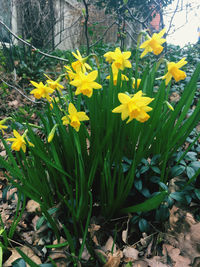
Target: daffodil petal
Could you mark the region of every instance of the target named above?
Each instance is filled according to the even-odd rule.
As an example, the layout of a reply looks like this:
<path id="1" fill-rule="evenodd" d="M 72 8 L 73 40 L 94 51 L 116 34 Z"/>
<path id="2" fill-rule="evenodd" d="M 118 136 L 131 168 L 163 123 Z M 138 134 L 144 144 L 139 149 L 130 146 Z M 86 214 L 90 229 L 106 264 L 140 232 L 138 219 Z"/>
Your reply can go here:
<path id="1" fill-rule="evenodd" d="M 89 117 L 84 113 L 86 112 L 78 112 L 78 114 L 77 115 L 80 121 L 84 121 L 89 120 Z"/>
<path id="2" fill-rule="evenodd" d="M 70 103 L 68 109 L 68 111 L 70 115 L 75 114 L 77 113 L 77 109 L 75 107 L 72 103 Z"/>
<path id="3" fill-rule="evenodd" d="M 91 72 L 87 75 L 87 78 L 91 81 L 93 81 L 97 78 L 98 72 L 99 71 L 95 70 Z"/>
<path id="4" fill-rule="evenodd" d="M 129 98 L 131 97 L 123 93 L 119 93 L 118 96 L 119 101 L 123 104 L 124 104 L 130 101 L 131 98 Z"/>

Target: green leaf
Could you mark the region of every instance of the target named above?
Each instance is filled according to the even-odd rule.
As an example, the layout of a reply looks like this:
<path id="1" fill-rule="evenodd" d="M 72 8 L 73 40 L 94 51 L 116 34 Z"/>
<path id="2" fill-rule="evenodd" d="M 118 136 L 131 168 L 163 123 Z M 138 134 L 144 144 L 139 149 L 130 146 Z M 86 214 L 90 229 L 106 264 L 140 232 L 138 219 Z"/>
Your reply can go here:
<path id="1" fill-rule="evenodd" d="M 56 266 L 50 263 L 46 263 L 44 264 L 40 264 L 39 267 L 54 267 Z"/>
<path id="2" fill-rule="evenodd" d="M 186 172 L 189 179 L 190 179 L 194 176 L 196 172 L 195 171 L 192 167 L 188 166 L 187 168 L 186 166 Z"/>
<path id="3" fill-rule="evenodd" d="M 149 231 L 149 227 L 150 228 L 148 223 L 147 220 L 146 221 L 143 217 L 142 219 L 140 219 L 138 224 L 139 226 L 139 228 L 141 232 L 145 232 L 145 233 Z"/>
<path id="4" fill-rule="evenodd" d="M 194 191 L 198 199 L 200 200 L 200 189 L 195 189 Z"/>
<path id="5" fill-rule="evenodd" d="M 140 171 L 141 175 L 142 174 L 148 171 L 149 170 L 149 166 L 142 166 L 141 170 Z"/>
<path id="6" fill-rule="evenodd" d="M 187 153 L 185 159 L 187 160 L 196 161 L 197 159 L 197 153 L 192 151 L 191 151 Z"/>
<path id="7" fill-rule="evenodd" d="M 1 242 L 0 243 L 0 266 L 2 266 L 3 256 L 3 250 Z"/>
<path id="8" fill-rule="evenodd" d="M 142 180 L 140 179 L 136 179 L 134 183 L 135 187 L 138 191 L 141 191 L 142 189 Z"/>
<path id="9" fill-rule="evenodd" d="M 27 266 L 25 261 L 23 260 L 25 259 L 19 258 L 13 262 L 12 263 L 12 267 L 26 267 Z"/>
<path id="10" fill-rule="evenodd" d="M 166 221 L 169 215 L 169 209 L 167 205 L 162 205 L 159 207 L 160 208 L 156 210 L 156 217 L 155 217 L 157 221 Z"/>
<path id="11" fill-rule="evenodd" d="M 183 173 L 185 169 L 185 167 L 181 165 L 177 166 L 172 167 L 171 172 L 171 176 L 174 177 L 175 177 Z"/>
<path id="12" fill-rule="evenodd" d="M 22 251 L 18 248 L 16 248 L 17 251 L 24 260 L 24 261 L 30 265 L 32 267 L 38 267 L 38 265 L 34 262 Z"/>
<path id="13" fill-rule="evenodd" d="M 40 229 L 40 228 L 47 219 L 44 214 L 43 216 L 38 219 L 36 224 L 36 228 L 37 230 Z M 47 211 L 49 215 L 52 215 L 57 212 L 57 208 L 52 208 Z"/>
<path id="14" fill-rule="evenodd" d="M 155 173 L 160 174 L 160 169 L 159 168 L 155 166 L 151 166 L 151 168 Z"/>
<path id="15" fill-rule="evenodd" d="M 138 204 L 134 206 L 122 209 L 120 212 L 122 213 L 137 212 L 146 212 L 157 208 L 160 204 L 165 198 L 168 193 L 167 191 L 163 191 L 155 195 L 150 199 L 147 200 L 140 204 Z"/>
<path id="16" fill-rule="evenodd" d="M 200 161 L 196 161 L 192 162 L 188 165 L 191 167 L 196 171 L 198 171 L 200 168 Z"/>
<path id="17" fill-rule="evenodd" d="M 183 192 L 174 192 L 170 194 L 169 197 L 170 197 L 177 201 L 183 201 L 184 199 L 184 197 Z"/>
<path id="18" fill-rule="evenodd" d="M 67 240 L 66 242 L 53 245 L 47 245 L 44 247 L 49 248 L 59 248 L 64 247 L 70 244 L 69 243 Z"/>

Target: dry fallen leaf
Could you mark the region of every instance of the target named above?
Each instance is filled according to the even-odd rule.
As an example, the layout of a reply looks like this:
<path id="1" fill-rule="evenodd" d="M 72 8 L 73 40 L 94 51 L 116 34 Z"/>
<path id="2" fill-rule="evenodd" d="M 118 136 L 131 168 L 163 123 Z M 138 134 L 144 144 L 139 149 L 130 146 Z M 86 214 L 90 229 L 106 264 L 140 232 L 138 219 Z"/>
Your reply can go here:
<path id="1" fill-rule="evenodd" d="M 0 156 L 3 157 L 7 156 L 6 155 L 6 150 L 4 150 L 0 152 Z"/>
<path id="2" fill-rule="evenodd" d="M 173 267 L 188 267 L 192 265 L 190 265 L 191 261 L 189 259 L 180 255 L 181 252 L 179 248 L 175 248 L 172 246 L 168 244 L 163 244 L 163 254 L 166 254 L 167 252 L 168 255 L 174 263 Z"/>
<path id="3" fill-rule="evenodd" d="M 19 102 L 16 100 L 14 100 L 10 102 L 7 104 L 10 106 L 18 107 L 19 106 Z"/>
<path id="4" fill-rule="evenodd" d="M 99 249 L 94 249 L 95 254 L 100 262 L 102 263 L 100 264 L 105 264 L 103 263 L 107 262 L 108 257 L 107 256 L 103 250 Z"/>
<path id="5" fill-rule="evenodd" d="M 180 100 L 180 96 L 179 93 L 175 92 L 173 92 L 170 97 L 170 101 L 174 102 L 178 102 Z"/>
<path id="6" fill-rule="evenodd" d="M 112 236 L 110 236 L 107 241 L 105 245 L 101 248 L 104 252 L 111 252 L 111 250 L 114 254 L 116 251 L 116 244 L 114 244 L 114 240 L 113 240 Z"/>
<path id="7" fill-rule="evenodd" d="M 138 260 L 134 261 L 134 262 L 132 266 L 133 267 L 148 267 L 148 263 L 144 260 Z"/>
<path id="8" fill-rule="evenodd" d="M 93 225 L 92 223 L 88 229 L 88 232 L 90 232 L 90 235 L 92 239 L 96 246 L 99 246 L 99 243 L 97 238 L 95 234 L 101 227 L 102 226 L 93 223 Z"/>
<path id="9" fill-rule="evenodd" d="M 152 257 L 154 258 L 148 259 L 144 259 L 148 262 L 148 266 L 151 267 L 172 267 L 167 264 L 162 263 L 162 257 L 156 256 Z M 182 265 L 181 265 L 178 267 L 182 267 Z"/>
<path id="10" fill-rule="evenodd" d="M 127 221 L 127 226 L 125 230 L 123 231 L 122 232 L 122 239 L 124 243 L 127 243 L 127 240 L 129 227 L 130 216 Z"/>
<path id="11" fill-rule="evenodd" d="M 108 260 L 106 264 L 103 265 L 103 267 L 118 267 L 120 263 L 121 259 L 123 255 L 121 251 L 120 250 L 118 251 L 112 255 L 111 253 L 108 257 Z"/>
<path id="12" fill-rule="evenodd" d="M 175 247 L 179 249 L 179 254 L 178 253 L 178 251 L 174 251 L 174 253 L 176 252 L 179 257 L 177 256 L 178 259 L 181 263 L 182 261 L 186 262 L 186 267 L 188 263 L 189 262 L 193 262 L 195 258 L 200 256 L 199 244 L 200 236 L 200 223 L 195 220 L 193 215 L 182 208 L 178 207 L 174 205 L 170 212 L 168 235 L 166 235 L 166 239 L 171 246 L 175 248 Z M 167 252 L 170 253 L 169 251 L 169 247 L 167 247 Z M 181 258 L 183 255 L 184 259 Z M 181 256 L 179 255 L 180 254 L 181 251 Z"/>
<path id="13" fill-rule="evenodd" d="M 39 203 L 38 203 L 33 200 L 29 200 L 27 203 L 26 208 L 27 212 L 31 212 L 30 213 L 32 212 L 36 212 L 40 210 L 40 206 Z"/>
<path id="14" fill-rule="evenodd" d="M 136 260 L 138 259 L 138 257 L 139 251 L 137 249 L 130 247 L 125 247 L 123 250 L 124 257 L 129 258 Z"/>
<path id="15" fill-rule="evenodd" d="M 39 257 L 36 255 L 34 253 L 29 247 L 23 246 L 24 247 L 19 247 L 19 249 L 23 252 L 33 261 L 37 264 L 41 264 L 42 263 Z M 12 262 L 13 262 L 19 258 L 21 258 L 20 254 L 16 251 L 17 250 L 13 248 L 9 250 L 13 253 L 12 254 L 8 259 L 3 265 L 3 267 L 8 267 L 12 266 Z M 30 266 L 28 265 L 27 265 L 28 267 Z"/>

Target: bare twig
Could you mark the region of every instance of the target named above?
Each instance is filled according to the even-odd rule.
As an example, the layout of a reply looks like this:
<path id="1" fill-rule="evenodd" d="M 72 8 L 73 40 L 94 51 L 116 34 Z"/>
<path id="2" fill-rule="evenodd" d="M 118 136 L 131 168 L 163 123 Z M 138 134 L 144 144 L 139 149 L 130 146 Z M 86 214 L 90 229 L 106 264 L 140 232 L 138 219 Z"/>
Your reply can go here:
<path id="1" fill-rule="evenodd" d="M 83 3 L 85 7 L 85 23 L 84 21 L 85 31 L 86 42 L 87 48 L 87 55 L 89 55 L 90 46 L 89 44 L 88 29 L 88 22 L 89 16 L 88 5 L 85 0 L 83 0 Z"/>
<path id="2" fill-rule="evenodd" d="M 128 6 L 126 7 L 130 16 L 132 17 L 130 18 L 137 22 L 143 25 L 146 23 L 154 11 L 159 7 L 159 11 L 161 9 L 159 4 L 157 4 L 149 13 L 146 17 L 145 19 L 141 20 L 134 16 Z"/>
<path id="3" fill-rule="evenodd" d="M 126 32 L 135 44 L 137 44 L 137 40 L 127 31 Z"/>
<path id="4" fill-rule="evenodd" d="M 18 92 L 24 97 L 35 104 L 40 104 L 44 102 L 39 101 L 35 101 L 30 98 L 27 96 L 19 89 L 15 86 L 12 85 L 8 83 L 3 79 L 0 77 L 0 81 L 1 81 L 8 86 L 14 89 Z"/>
<path id="5" fill-rule="evenodd" d="M 65 0 L 66 3 L 71 7 L 78 11 L 79 11 L 79 9 L 71 3 L 70 2 L 70 1 Z"/>
<path id="6" fill-rule="evenodd" d="M 54 34 L 54 38 L 55 38 L 60 35 L 65 31 L 65 32 L 78 24 L 79 20 L 81 19 L 82 15 L 77 18 L 79 19 L 77 19 L 69 26 L 60 30 Z M 67 37 L 68 38 L 65 37 L 64 39 L 60 40 L 58 44 L 55 45 L 56 48 L 63 40 L 69 38 Z M 55 25 L 62 20 L 60 19 L 59 19 L 55 21 Z M 50 42 L 50 40 L 44 43 L 47 47 Z M 47 36 L 51 30 L 51 27 L 47 33 Z M 65 17 L 66 16 L 62 17 L 65 18 Z"/>
<path id="7" fill-rule="evenodd" d="M 177 3 L 176 7 L 172 16 L 169 24 L 168 31 L 167 30 L 166 35 L 168 35 L 169 31 L 170 31 L 173 20 L 178 8 L 180 0 L 178 0 Z"/>
<path id="8" fill-rule="evenodd" d="M 115 20 L 111 25 L 109 25 L 100 38 L 94 43 L 89 46 L 90 48 L 94 46 L 99 42 L 102 40 L 103 40 L 103 39 L 107 32 L 111 29 L 114 24 L 116 24 Z"/>
<path id="9" fill-rule="evenodd" d="M 11 30 L 2 20 L 0 20 L 0 24 L 9 32 L 18 40 L 25 44 L 44 56 L 56 59 L 62 61 L 68 62 L 68 63 L 70 62 L 66 59 L 51 55 L 43 52 L 38 49 L 34 46 L 28 42 L 19 37 L 13 32 Z"/>

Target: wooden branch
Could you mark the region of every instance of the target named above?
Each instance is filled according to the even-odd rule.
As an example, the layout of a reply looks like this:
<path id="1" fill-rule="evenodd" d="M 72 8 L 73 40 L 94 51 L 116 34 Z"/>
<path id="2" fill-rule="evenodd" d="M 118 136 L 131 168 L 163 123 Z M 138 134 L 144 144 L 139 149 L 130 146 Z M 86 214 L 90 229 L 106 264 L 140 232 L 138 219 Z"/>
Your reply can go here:
<path id="1" fill-rule="evenodd" d="M 139 23 L 143 25 L 147 22 L 149 18 L 155 10 L 159 7 L 161 9 L 159 4 L 157 4 L 146 17 L 145 19 L 141 20 L 135 17 L 132 13 L 128 6 L 127 7 L 128 12 L 132 19 Z"/>
<path id="2" fill-rule="evenodd" d="M 34 46 L 28 42 L 19 37 L 13 32 L 11 30 L 1 19 L 0 21 L 0 25 L 2 25 L 7 31 L 11 33 L 11 35 L 13 35 L 16 39 L 20 41 L 26 45 L 30 47 L 36 51 L 40 54 L 42 54 L 44 56 L 55 59 L 69 63 L 70 62 L 66 59 L 51 55 L 43 52 L 38 49 Z"/>
<path id="3" fill-rule="evenodd" d="M 35 104 L 40 104 L 44 102 L 39 101 L 35 101 L 30 98 L 27 96 L 21 91 L 22 89 L 21 90 L 19 89 L 15 86 L 8 83 L 2 78 L 0 76 L 0 81 L 1 81 L 5 84 L 11 88 L 13 88 L 14 89 L 24 97 L 30 101 Z"/>
<path id="4" fill-rule="evenodd" d="M 168 31 L 167 30 L 166 34 L 167 36 L 171 28 L 173 20 L 178 8 L 180 0 L 178 0 L 177 3 L 176 7 L 170 21 Z"/>
<path id="5" fill-rule="evenodd" d="M 88 28 L 88 22 L 89 16 L 88 5 L 85 0 L 83 0 L 83 3 L 85 7 L 85 16 L 84 14 L 85 20 L 84 24 L 85 30 L 86 43 L 87 49 L 87 55 L 89 55 L 90 46 L 89 43 Z"/>
<path id="6" fill-rule="evenodd" d="M 109 25 L 100 38 L 94 43 L 89 46 L 90 48 L 94 46 L 99 42 L 102 40 L 103 40 L 103 39 L 107 32 L 111 29 L 114 24 L 116 24 L 115 20 L 111 25 Z"/>

